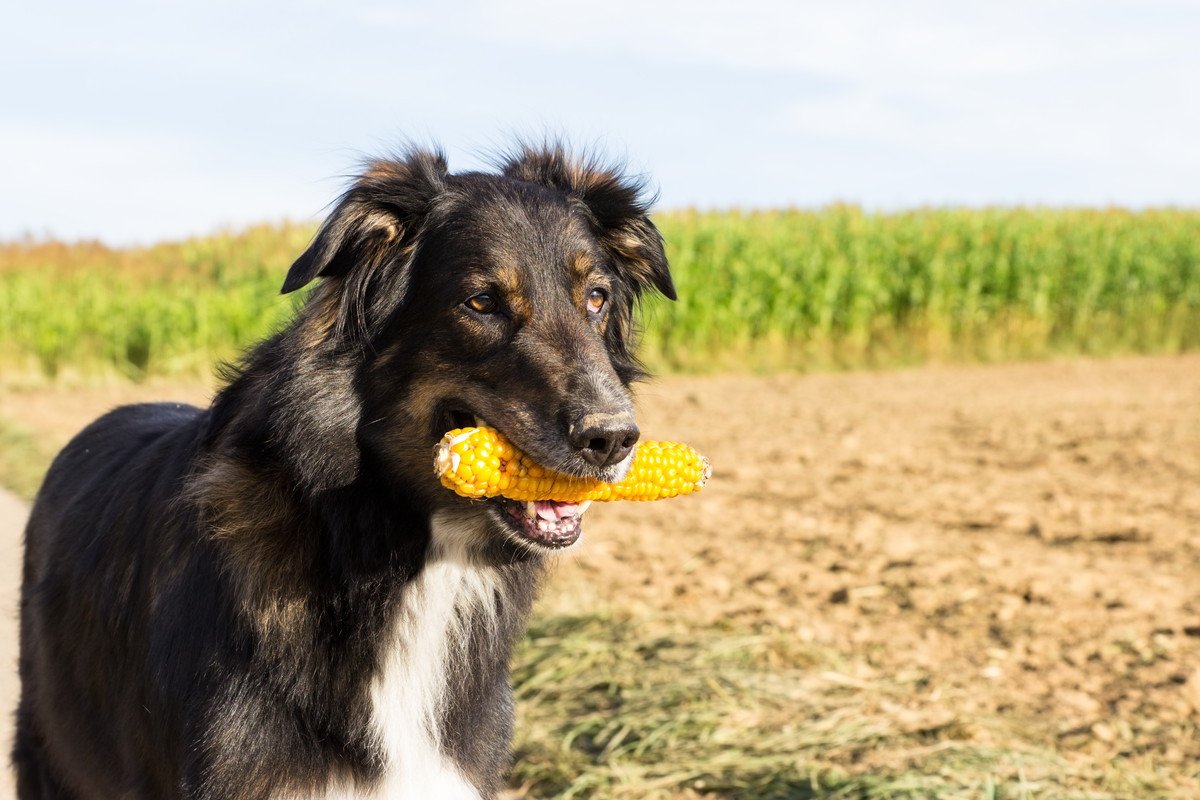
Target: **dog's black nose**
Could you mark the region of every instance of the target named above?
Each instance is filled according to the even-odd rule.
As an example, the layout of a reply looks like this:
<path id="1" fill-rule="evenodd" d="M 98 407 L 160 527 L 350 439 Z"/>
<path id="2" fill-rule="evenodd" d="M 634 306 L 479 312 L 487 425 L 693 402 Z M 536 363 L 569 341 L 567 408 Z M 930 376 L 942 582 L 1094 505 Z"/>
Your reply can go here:
<path id="1" fill-rule="evenodd" d="M 590 463 L 600 467 L 605 467 L 618 463 L 628 455 L 639 438 L 640 432 L 631 414 L 627 413 L 615 414 L 598 414 L 594 413 L 585 415 L 571 424 L 569 432 L 569 442 L 579 451 L 581 456 Z"/>

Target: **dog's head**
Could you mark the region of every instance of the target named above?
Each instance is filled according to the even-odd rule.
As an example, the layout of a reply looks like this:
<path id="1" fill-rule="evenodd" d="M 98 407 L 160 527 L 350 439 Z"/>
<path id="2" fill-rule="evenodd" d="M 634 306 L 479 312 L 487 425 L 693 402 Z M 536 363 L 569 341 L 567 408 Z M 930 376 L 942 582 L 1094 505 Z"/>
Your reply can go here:
<path id="1" fill-rule="evenodd" d="M 482 423 L 495 427 L 544 466 L 566 473 L 615 481 L 626 473 L 639 434 L 628 386 L 642 374 L 631 347 L 635 300 L 651 287 L 674 300 L 675 293 L 659 233 L 648 217 L 642 182 L 592 160 L 573 158 L 560 147 L 525 148 L 504 162 L 497 174 L 450 174 L 442 155 L 417 150 L 400 159 L 374 162 L 346 194 L 287 276 L 283 289 L 288 292 L 324 276 L 300 322 L 303 337 L 313 348 L 361 355 L 357 391 L 362 401 L 359 445 L 385 473 L 413 488 L 432 508 L 486 515 L 500 534 L 546 547 L 565 547 L 578 540 L 583 505 L 463 500 L 440 486 L 432 471 L 432 447 L 448 429 Z"/>

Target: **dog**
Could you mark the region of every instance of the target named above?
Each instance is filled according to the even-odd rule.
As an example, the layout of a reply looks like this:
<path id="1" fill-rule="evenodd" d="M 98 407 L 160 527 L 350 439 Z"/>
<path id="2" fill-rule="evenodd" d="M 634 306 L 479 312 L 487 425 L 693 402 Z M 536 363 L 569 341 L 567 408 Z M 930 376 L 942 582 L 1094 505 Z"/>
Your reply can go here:
<path id="1" fill-rule="evenodd" d="M 20 625 L 20 693 L 13 756 L 20 798 L 159 798 L 280 800 L 496 797 L 509 762 L 515 709 L 507 666 L 547 564 L 581 538 L 582 504 L 464 499 L 441 487 L 432 470 L 432 448 L 445 431 L 466 425 L 491 424 L 543 465 L 571 474 L 615 481 L 626 473 L 638 435 L 629 386 L 643 374 L 633 350 L 635 302 L 650 290 L 676 298 L 662 239 L 649 217 L 644 180 L 560 146 L 522 144 L 486 172 L 451 173 L 441 153 L 417 147 L 367 165 L 285 276 L 285 294 L 319 281 L 291 323 L 247 352 L 206 409 L 168 403 L 122 406 L 89 425 L 57 456 L 34 503 L 26 534 Z"/>

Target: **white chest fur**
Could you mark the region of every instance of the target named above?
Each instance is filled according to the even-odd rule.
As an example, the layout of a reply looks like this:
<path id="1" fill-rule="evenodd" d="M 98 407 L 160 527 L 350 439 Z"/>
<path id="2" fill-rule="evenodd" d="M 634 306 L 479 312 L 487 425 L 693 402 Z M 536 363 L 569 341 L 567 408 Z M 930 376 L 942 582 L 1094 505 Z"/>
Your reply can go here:
<path id="1" fill-rule="evenodd" d="M 472 618 L 494 621 L 496 580 L 493 571 L 471 560 L 468 545 L 480 533 L 477 524 L 435 516 L 428 562 L 423 570 L 404 592 L 403 605 L 382 653 L 382 667 L 371 685 L 372 721 L 385 758 L 384 776 L 372 785 L 340 782 L 306 798 L 313 800 L 382 800 L 386 798 L 436 798 L 440 800 L 477 800 L 479 793 L 444 754 L 440 740 L 439 723 L 448 680 L 447 667 L 455 649 L 466 647 L 466 622 Z"/>

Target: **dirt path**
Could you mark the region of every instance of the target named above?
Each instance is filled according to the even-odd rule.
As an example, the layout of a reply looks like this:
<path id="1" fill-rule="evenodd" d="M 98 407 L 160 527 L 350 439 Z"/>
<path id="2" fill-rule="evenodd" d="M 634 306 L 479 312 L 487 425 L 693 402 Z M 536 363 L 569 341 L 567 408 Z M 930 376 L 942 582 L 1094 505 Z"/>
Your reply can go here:
<path id="1" fill-rule="evenodd" d="M 26 504 L 0 488 L 0 713 L 5 722 L 3 731 L 0 735 L 0 757 L 4 766 L 0 771 L 0 800 L 7 800 L 12 796 L 12 777 L 7 763 L 11 740 L 11 711 L 15 706 L 18 693 L 18 684 L 16 676 L 17 606 L 20 583 L 21 539 L 27 512 Z"/>

